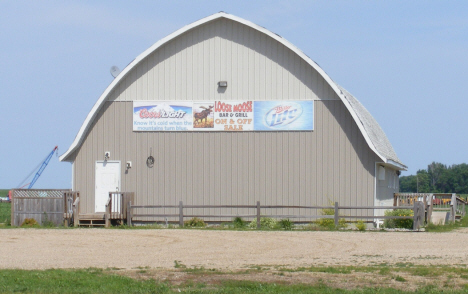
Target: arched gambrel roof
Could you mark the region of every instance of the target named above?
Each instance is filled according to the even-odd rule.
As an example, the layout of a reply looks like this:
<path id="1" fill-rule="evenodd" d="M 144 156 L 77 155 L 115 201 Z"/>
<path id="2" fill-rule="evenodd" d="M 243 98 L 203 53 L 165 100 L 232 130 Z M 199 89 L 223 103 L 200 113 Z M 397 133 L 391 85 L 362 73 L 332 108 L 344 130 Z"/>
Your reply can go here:
<path id="1" fill-rule="evenodd" d="M 155 43 L 136 58 L 114 79 L 99 98 L 87 116 L 72 144 L 66 152 L 60 156 L 60 161 L 71 161 L 70 155 L 79 148 L 83 141 L 87 132 L 107 98 L 112 91 L 119 83 L 123 79 L 144 59 L 156 50 L 165 44 L 192 29 L 217 19 L 224 18 L 232 20 L 245 25 L 269 36 L 291 50 L 316 70 L 330 86 L 342 101 L 352 116 L 369 146 L 383 162 L 393 166 L 398 169 L 406 169 L 406 166 L 401 163 L 387 137 L 379 125 L 371 115 L 355 97 L 337 84 L 311 59 L 299 49 L 288 41 L 280 36 L 264 28 L 244 19 L 222 12 L 220 12 L 197 21 L 178 30 Z"/>

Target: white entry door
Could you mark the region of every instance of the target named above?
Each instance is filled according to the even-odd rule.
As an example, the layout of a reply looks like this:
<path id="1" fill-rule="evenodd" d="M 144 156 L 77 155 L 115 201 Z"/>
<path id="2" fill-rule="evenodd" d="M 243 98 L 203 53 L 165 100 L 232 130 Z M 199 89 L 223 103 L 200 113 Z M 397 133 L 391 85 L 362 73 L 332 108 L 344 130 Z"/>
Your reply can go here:
<path id="1" fill-rule="evenodd" d="M 96 161 L 95 178 L 95 212 L 105 212 L 105 206 L 110 192 L 120 191 L 120 161 Z"/>

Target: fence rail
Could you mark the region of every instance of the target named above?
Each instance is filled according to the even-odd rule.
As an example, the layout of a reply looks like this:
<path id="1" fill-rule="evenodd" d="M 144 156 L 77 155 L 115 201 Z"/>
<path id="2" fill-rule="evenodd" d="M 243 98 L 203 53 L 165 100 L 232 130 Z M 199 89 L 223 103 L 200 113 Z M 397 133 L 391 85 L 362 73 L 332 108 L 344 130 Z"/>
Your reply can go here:
<path id="1" fill-rule="evenodd" d="M 157 218 L 178 217 L 179 222 L 179 226 L 184 227 L 184 218 L 198 217 L 201 218 L 226 218 L 241 217 L 256 218 L 257 228 L 260 229 L 260 221 L 261 217 L 285 218 L 305 218 L 312 219 L 325 218 L 334 219 L 335 226 L 338 226 L 340 218 L 349 219 L 413 219 L 413 229 L 418 230 L 424 224 L 425 216 L 425 208 L 423 202 L 417 201 L 410 206 L 339 206 L 338 202 L 335 202 L 334 206 L 295 206 L 273 205 L 261 205 L 259 201 L 254 205 L 184 205 L 182 200 L 178 205 L 132 205 L 131 200 L 127 207 L 127 221 L 128 225 L 132 226 L 134 221 L 133 218 Z M 356 210 L 359 209 L 370 209 L 374 210 L 383 209 L 409 209 L 414 211 L 414 216 L 366 216 L 348 215 L 344 216 L 340 215 L 340 210 Z M 228 214 L 184 214 L 184 209 L 190 209 L 193 208 L 244 208 L 257 210 L 255 214 L 234 215 Z M 335 213 L 332 215 L 315 215 L 311 214 L 301 215 L 271 214 L 262 215 L 262 209 L 271 209 L 274 208 L 284 208 L 288 209 L 292 208 L 309 209 L 331 209 Z M 134 209 L 166 209 L 164 208 L 174 209 L 178 209 L 178 213 L 134 213 Z"/>

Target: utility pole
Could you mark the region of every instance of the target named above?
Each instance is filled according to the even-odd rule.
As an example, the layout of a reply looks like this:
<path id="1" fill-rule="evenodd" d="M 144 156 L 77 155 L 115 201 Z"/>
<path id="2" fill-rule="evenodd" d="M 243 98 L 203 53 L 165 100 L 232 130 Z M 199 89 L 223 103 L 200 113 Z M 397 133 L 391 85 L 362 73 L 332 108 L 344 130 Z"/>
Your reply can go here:
<path id="1" fill-rule="evenodd" d="M 416 175 L 417 177 L 417 193 L 419 193 L 419 187 L 418 174 Z"/>

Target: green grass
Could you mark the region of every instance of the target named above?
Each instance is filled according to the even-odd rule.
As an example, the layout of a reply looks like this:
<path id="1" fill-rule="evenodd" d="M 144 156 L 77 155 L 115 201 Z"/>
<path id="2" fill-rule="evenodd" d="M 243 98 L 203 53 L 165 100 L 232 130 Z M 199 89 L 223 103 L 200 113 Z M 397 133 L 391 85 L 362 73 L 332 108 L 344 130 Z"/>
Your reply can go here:
<path id="1" fill-rule="evenodd" d="M 0 202 L 0 223 L 2 223 L 8 226 L 9 224 L 10 226 L 11 218 L 11 203 L 5 202 Z"/>
<path id="2" fill-rule="evenodd" d="M 8 195 L 9 189 L 0 189 L 0 197 L 7 197 Z"/>
<path id="3" fill-rule="evenodd" d="M 91 268 L 78 270 L 62 270 L 58 269 L 42 270 L 0 270 L 0 293 L 14 293 L 18 292 L 29 293 L 180 293 L 288 293 L 440 293 L 442 289 L 432 285 L 425 285 L 414 291 L 404 291 L 391 288 L 375 288 L 371 286 L 367 288 L 349 290 L 336 288 L 325 284 L 325 279 L 312 284 L 288 284 L 281 282 L 259 282 L 243 280 L 229 280 L 229 273 L 225 273 L 226 278 L 213 283 L 195 282 L 190 279 L 184 282 L 172 284 L 151 279 L 136 279 L 116 274 L 114 269 L 99 269 Z M 359 271 L 368 272 L 376 270 L 379 266 L 374 267 L 337 267 L 334 271 L 331 267 L 321 268 L 325 271 L 308 268 L 309 270 L 334 274 L 338 273 L 347 274 L 353 271 Z M 455 278 L 459 275 L 465 277 L 468 272 L 467 268 L 443 267 L 436 267 L 434 271 L 444 272 L 449 278 Z M 408 283 L 408 279 L 396 273 L 388 273 L 390 278 L 400 283 Z M 468 287 L 461 289 L 452 289 L 448 282 L 448 288 L 443 288 L 443 293 L 467 293 Z M 410 267 L 391 267 L 390 271 L 399 271 L 412 272 Z M 421 274 L 421 268 L 415 267 L 419 269 L 412 274 Z M 430 274 L 434 269 L 430 269 L 423 275 Z M 204 269 L 198 269 L 195 273 L 200 274 Z M 146 273 L 147 268 L 140 268 Z M 211 272 L 208 268 L 207 273 Z"/>
<path id="4" fill-rule="evenodd" d="M 431 223 L 426 225 L 425 231 L 428 232 L 449 232 L 459 228 L 466 227 L 468 227 L 468 215 L 464 216 L 460 221 L 456 221 L 455 223 L 450 223 L 443 225 L 436 225 Z"/>
<path id="5" fill-rule="evenodd" d="M 101 269 L 73 270 L 61 270 L 53 269 L 43 271 L 35 270 L 31 271 L 19 270 L 0 270 L 0 293 L 7 293 L 19 292 L 32 293 L 170 293 L 170 288 L 167 284 L 148 280 L 138 281 L 130 278 L 107 273 Z"/>
<path id="6" fill-rule="evenodd" d="M 11 222 L 11 203 L 1 202 L 0 203 L 0 227 L 9 226 Z M 7 189 L 0 189 L 0 197 L 7 197 L 8 195 L 9 190 Z"/>
<path id="7" fill-rule="evenodd" d="M 415 265 L 412 263 L 397 263 L 392 266 L 386 264 L 370 266 L 317 266 L 293 268 L 278 268 L 277 270 L 281 272 L 317 272 L 335 274 L 366 273 L 377 273 L 381 275 L 389 275 L 401 273 L 405 273 L 413 276 L 434 277 L 438 277 L 449 274 L 457 276 L 464 279 L 468 279 L 468 268 L 459 266 L 435 266 Z"/>

